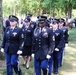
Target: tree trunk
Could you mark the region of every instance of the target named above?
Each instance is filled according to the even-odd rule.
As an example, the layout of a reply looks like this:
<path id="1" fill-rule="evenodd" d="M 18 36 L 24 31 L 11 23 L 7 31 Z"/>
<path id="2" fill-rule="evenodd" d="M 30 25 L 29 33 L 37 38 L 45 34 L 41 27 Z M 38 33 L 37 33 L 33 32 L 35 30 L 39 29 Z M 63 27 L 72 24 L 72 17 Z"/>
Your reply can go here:
<path id="1" fill-rule="evenodd" d="M 67 5 L 64 10 L 65 14 L 66 22 L 68 21 L 68 13 L 67 9 L 68 11 Z"/>
<path id="2" fill-rule="evenodd" d="M 2 0 L 0 0 L 0 47 L 1 45 L 3 34 L 3 22 L 2 11 Z"/>
<path id="3" fill-rule="evenodd" d="M 54 14 L 54 10 L 51 10 L 51 17 L 52 17 L 56 16 Z"/>
<path id="4" fill-rule="evenodd" d="M 68 9 L 68 18 L 71 18 L 72 8 L 72 4 L 69 4 Z"/>
<path id="5" fill-rule="evenodd" d="M 2 1 L 4 0 L 0 0 L 0 48 L 1 46 L 3 34 L 3 23 L 2 10 Z M 3 54 L 0 52 L 0 60 L 3 60 L 4 58 Z"/>
<path id="6" fill-rule="evenodd" d="M 16 15 L 16 5 L 14 5 L 13 11 L 13 15 Z"/>

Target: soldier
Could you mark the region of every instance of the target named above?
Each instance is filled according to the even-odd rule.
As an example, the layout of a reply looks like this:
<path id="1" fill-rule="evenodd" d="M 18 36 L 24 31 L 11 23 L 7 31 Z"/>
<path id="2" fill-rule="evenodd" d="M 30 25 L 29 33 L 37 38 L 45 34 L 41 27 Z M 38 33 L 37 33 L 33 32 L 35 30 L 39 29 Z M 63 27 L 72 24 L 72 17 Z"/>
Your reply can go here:
<path id="1" fill-rule="evenodd" d="M 36 22 L 32 21 L 32 14 L 27 14 L 27 17 L 31 18 L 30 19 L 30 23 L 31 23 L 30 25 L 34 31 L 35 27 L 36 29 Z"/>
<path id="2" fill-rule="evenodd" d="M 58 64 L 60 57 L 60 51 L 63 46 L 64 42 L 63 33 L 58 27 L 58 21 L 59 20 L 56 19 L 52 20 L 51 25 L 52 23 L 53 30 L 55 37 L 55 49 L 53 53 L 53 73 L 56 74 L 58 73 Z"/>
<path id="3" fill-rule="evenodd" d="M 54 47 L 54 43 L 53 36 L 54 38 L 53 33 L 53 31 L 49 28 L 47 27 L 46 22 L 47 17 L 45 16 L 39 16 L 38 19 L 39 23 L 39 27 L 37 27 L 34 31 L 33 44 L 33 51 L 35 55 L 34 58 L 34 63 L 35 71 L 36 75 L 41 75 L 41 68 L 43 72 L 43 75 L 47 75 L 47 71 L 48 61 L 51 57 L 52 52 L 53 54 Z M 49 75 L 51 75 L 50 73 Z"/>
<path id="4" fill-rule="evenodd" d="M 60 28 L 63 32 L 64 42 L 65 40 L 63 48 L 61 50 L 61 57 L 59 62 L 59 66 L 62 66 L 63 55 L 65 46 L 69 45 L 68 44 L 68 35 L 69 37 L 68 33 L 68 29 L 69 28 L 65 27 L 65 20 L 62 18 L 60 18 L 59 21 L 59 30 Z"/>
<path id="5" fill-rule="evenodd" d="M 50 27 L 49 21 L 48 19 L 44 22 L 47 24 L 44 24 L 48 27 Z M 37 25 L 38 28 L 39 24 L 39 22 Z M 36 17 L 39 18 L 39 17 L 40 16 Z M 47 17 L 47 16 L 46 15 L 46 17 Z"/>
<path id="6" fill-rule="evenodd" d="M 30 57 L 31 59 L 30 55 L 31 56 L 32 42 L 33 30 L 31 26 L 29 25 L 31 24 L 30 21 L 31 21 L 29 17 L 26 17 L 24 21 L 25 23 L 22 28 L 22 30 L 24 33 L 24 44 L 22 56 L 24 60 L 24 62 L 23 66 L 27 65 L 26 66 L 26 68 L 29 69 Z"/>
<path id="7" fill-rule="evenodd" d="M 51 22 L 56 18 L 53 17 L 51 17 L 48 19 L 50 28 L 54 28 L 52 26 L 52 23 Z"/>
<path id="8" fill-rule="evenodd" d="M 7 27 L 4 33 L 4 35 L 2 45 L 1 52 L 5 52 L 6 64 L 7 75 L 13 75 L 13 68 L 16 74 L 18 74 L 18 54 L 21 54 L 22 52 L 22 50 L 24 42 L 22 41 L 24 41 L 24 37 L 22 32 L 21 29 L 16 26 L 18 22 L 18 18 L 16 16 L 12 15 L 10 15 L 9 18 L 10 23 L 10 27 Z"/>

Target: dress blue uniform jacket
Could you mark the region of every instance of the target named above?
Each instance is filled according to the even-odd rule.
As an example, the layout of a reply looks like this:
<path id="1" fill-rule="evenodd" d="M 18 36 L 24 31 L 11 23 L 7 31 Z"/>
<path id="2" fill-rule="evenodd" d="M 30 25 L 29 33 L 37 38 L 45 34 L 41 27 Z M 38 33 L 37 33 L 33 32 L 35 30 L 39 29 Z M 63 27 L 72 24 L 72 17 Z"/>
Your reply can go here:
<path id="1" fill-rule="evenodd" d="M 61 49 L 64 45 L 64 40 L 63 35 L 63 31 L 58 28 L 58 30 L 57 28 L 54 32 L 55 36 L 55 48 Z"/>
<path id="2" fill-rule="evenodd" d="M 22 30 L 24 34 L 24 46 L 32 46 L 32 43 L 33 31 L 32 27 L 29 25 L 27 29 L 25 25 L 24 27 L 23 25 Z"/>
<path id="3" fill-rule="evenodd" d="M 39 27 L 34 30 L 33 44 L 33 51 L 35 54 L 35 58 L 41 60 L 42 60 L 46 59 L 46 55 L 49 54 L 50 56 L 53 52 L 54 48 L 55 44 L 54 46 L 55 39 L 53 33 L 53 31 L 49 28 L 45 26 L 46 27 L 41 28 Z"/>
<path id="4" fill-rule="evenodd" d="M 18 49 L 19 50 L 22 50 L 24 42 L 24 36 L 22 30 L 20 28 L 16 27 L 12 30 L 10 27 L 7 27 L 4 33 L 3 43 L 2 44 L 2 48 L 4 48 L 4 51 L 7 53 L 17 54 Z"/>
<path id="5" fill-rule="evenodd" d="M 36 27 L 36 22 L 31 21 L 30 24 L 31 28 L 34 30 Z"/>
<path id="6" fill-rule="evenodd" d="M 68 35 L 69 37 L 68 32 L 68 28 L 66 27 L 62 27 L 61 29 L 63 32 L 63 36 L 66 44 L 67 42 L 68 44 Z"/>

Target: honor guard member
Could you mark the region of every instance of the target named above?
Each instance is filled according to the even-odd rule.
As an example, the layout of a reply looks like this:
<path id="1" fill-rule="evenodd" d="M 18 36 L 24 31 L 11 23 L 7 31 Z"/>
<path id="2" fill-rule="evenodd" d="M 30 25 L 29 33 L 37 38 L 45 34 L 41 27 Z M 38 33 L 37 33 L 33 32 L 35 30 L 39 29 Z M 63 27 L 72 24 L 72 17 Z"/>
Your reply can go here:
<path id="1" fill-rule="evenodd" d="M 48 27 L 50 27 L 49 20 L 46 20 L 45 23 L 47 24 L 44 24 Z M 39 24 L 39 22 L 37 25 L 38 28 Z M 41 16 L 36 17 L 39 18 Z M 46 16 L 45 15 L 45 17 L 46 17 Z"/>
<path id="2" fill-rule="evenodd" d="M 65 40 L 63 48 L 61 50 L 61 57 L 59 62 L 59 66 L 62 66 L 63 55 L 65 46 L 69 45 L 68 44 L 68 35 L 69 37 L 68 33 L 68 29 L 69 28 L 65 27 L 65 20 L 62 18 L 60 18 L 59 21 L 59 30 L 60 28 L 63 32 L 64 42 Z"/>
<path id="3" fill-rule="evenodd" d="M 34 66 L 36 75 L 41 75 L 41 68 L 43 72 L 43 75 L 47 75 L 47 73 L 48 61 L 51 57 L 52 52 L 53 54 L 54 47 L 54 43 L 53 36 L 54 38 L 53 33 L 53 31 L 49 28 L 46 26 L 46 21 L 47 17 L 45 16 L 39 16 L 38 19 L 39 23 L 39 27 L 37 27 L 34 31 L 33 44 L 33 51 L 35 55 L 34 56 Z"/>
<path id="4" fill-rule="evenodd" d="M 36 22 L 32 21 L 32 14 L 27 14 L 27 17 L 31 18 L 30 19 L 30 23 L 31 23 L 30 25 L 34 31 L 35 27 L 36 29 Z"/>
<path id="5" fill-rule="evenodd" d="M 51 21 L 52 23 L 52 20 L 54 20 L 53 16 L 52 18 L 50 18 L 48 19 L 50 27 L 51 28 L 53 28 L 52 25 Z"/>
<path id="6" fill-rule="evenodd" d="M 60 51 L 63 46 L 64 42 L 63 33 L 63 31 L 58 28 L 58 21 L 59 20 L 55 19 L 53 21 L 52 19 L 51 25 L 52 23 L 53 30 L 55 37 L 55 49 L 53 53 L 53 73 L 56 74 L 58 73 L 58 64 L 60 57 Z"/>
<path id="7" fill-rule="evenodd" d="M 1 52 L 5 52 L 6 64 L 7 75 L 13 75 L 13 68 L 15 72 L 17 75 L 18 73 L 18 54 L 21 54 L 22 52 L 22 50 L 24 42 L 24 38 L 23 33 L 20 28 L 17 27 L 18 19 L 16 16 L 12 15 L 10 15 L 9 18 L 10 23 L 10 27 L 7 27 L 4 33 L 4 35 L 2 45 Z"/>
<path id="8" fill-rule="evenodd" d="M 21 54 L 24 60 L 24 62 L 23 66 L 27 65 L 26 66 L 27 70 L 29 67 L 29 66 L 31 55 L 32 43 L 33 31 L 32 27 L 29 25 L 31 24 L 30 21 L 31 21 L 29 17 L 26 17 L 24 20 L 24 24 L 22 28 L 22 30 L 24 33 L 24 42 L 23 53 Z"/>

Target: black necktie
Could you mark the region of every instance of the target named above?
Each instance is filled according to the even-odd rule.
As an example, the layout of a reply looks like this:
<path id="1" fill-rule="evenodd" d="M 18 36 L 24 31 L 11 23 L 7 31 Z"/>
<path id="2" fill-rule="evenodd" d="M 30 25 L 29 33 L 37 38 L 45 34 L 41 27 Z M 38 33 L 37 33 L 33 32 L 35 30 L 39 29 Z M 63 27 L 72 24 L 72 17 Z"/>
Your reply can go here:
<path id="1" fill-rule="evenodd" d="M 13 31 L 13 28 L 11 28 L 11 31 Z"/>

